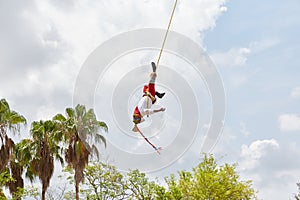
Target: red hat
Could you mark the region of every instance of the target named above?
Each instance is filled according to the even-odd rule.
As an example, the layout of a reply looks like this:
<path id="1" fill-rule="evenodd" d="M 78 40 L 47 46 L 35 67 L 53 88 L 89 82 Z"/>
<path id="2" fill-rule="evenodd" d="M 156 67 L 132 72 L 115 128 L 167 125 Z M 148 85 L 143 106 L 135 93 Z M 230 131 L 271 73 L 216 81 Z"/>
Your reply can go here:
<path id="1" fill-rule="evenodd" d="M 143 92 L 145 93 L 149 91 L 148 85 L 144 85 Z"/>

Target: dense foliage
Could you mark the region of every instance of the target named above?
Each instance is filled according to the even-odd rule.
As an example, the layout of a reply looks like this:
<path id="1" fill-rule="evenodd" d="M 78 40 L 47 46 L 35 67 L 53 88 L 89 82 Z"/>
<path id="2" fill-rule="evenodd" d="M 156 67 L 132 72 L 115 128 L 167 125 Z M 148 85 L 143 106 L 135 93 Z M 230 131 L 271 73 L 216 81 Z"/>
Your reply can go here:
<path id="1" fill-rule="evenodd" d="M 251 181 L 242 181 L 236 170 L 236 165 L 226 164 L 219 166 L 212 155 L 205 155 L 199 165 L 189 171 L 179 171 L 177 175 L 172 174 L 161 180 L 152 180 L 145 174 L 136 169 L 126 173 L 122 173 L 113 166 L 103 163 L 90 163 L 90 156 L 100 156 L 97 147 L 99 142 L 106 145 L 105 139 L 100 133 L 107 130 L 107 125 L 103 122 L 98 121 L 92 108 L 88 110 L 82 105 L 78 105 L 74 108 L 67 108 L 65 114 L 57 114 L 50 120 L 32 122 L 30 130 L 30 138 L 26 138 L 15 144 L 9 133 L 19 133 L 20 125 L 26 124 L 26 118 L 11 109 L 4 98 L 0 102 L 0 137 L 1 141 L 0 158 L 0 200 L 7 199 L 8 195 L 3 192 L 3 188 L 7 188 L 11 194 L 11 199 L 17 200 L 27 196 L 37 199 L 73 199 L 107 200 L 114 199 L 145 199 L 149 200 L 156 199 L 162 200 L 175 199 L 199 199 L 212 200 L 225 199 L 244 200 L 256 198 L 256 193 L 252 186 Z M 59 162 L 63 167 L 67 163 L 66 172 L 70 173 L 69 186 L 58 186 L 53 190 L 48 191 L 55 167 Z M 41 190 L 40 195 L 37 189 L 24 184 L 23 178 L 27 178 L 34 183 L 38 177 L 41 183 Z M 70 190 L 70 184 L 74 184 L 76 190 Z M 299 194 L 294 197 L 299 200 Z M 81 182 L 82 188 L 78 189 Z"/>
<path id="2" fill-rule="evenodd" d="M 230 199 L 239 200 L 256 199 L 256 193 L 251 184 L 251 181 L 242 181 L 235 169 L 235 165 L 226 164 L 219 167 L 212 155 L 208 156 L 205 155 L 201 163 L 190 172 L 186 171 L 181 171 L 176 175 L 173 174 L 165 178 L 165 184 L 159 184 L 155 181 L 151 181 L 147 178 L 145 173 L 142 173 L 137 170 L 133 170 L 124 175 L 117 171 L 115 167 L 103 163 L 99 163 L 88 166 L 84 172 L 85 176 L 86 189 L 83 192 L 83 197 L 87 199 L 103 200 L 110 199 L 166 199 L 189 199 L 193 200 L 203 199 L 207 200 Z"/>

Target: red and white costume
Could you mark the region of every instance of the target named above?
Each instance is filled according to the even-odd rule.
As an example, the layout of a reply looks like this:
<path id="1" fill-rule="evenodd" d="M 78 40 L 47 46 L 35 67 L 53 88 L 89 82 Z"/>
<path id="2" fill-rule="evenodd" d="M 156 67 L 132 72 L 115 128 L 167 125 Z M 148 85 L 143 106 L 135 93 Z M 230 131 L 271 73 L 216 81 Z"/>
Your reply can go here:
<path id="1" fill-rule="evenodd" d="M 150 115 L 154 113 L 154 110 L 152 109 L 151 108 L 153 104 L 156 100 L 155 95 L 156 93 L 155 88 L 155 84 L 156 74 L 152 73 L 151 76 L 151 78 L 148 85 L 144 86 L 143 91 L 144 94 L 140 101 L 139 101 L 137 106 L 135 107 L 133 115 L 134 120 L 132 120 L 136 123 L 135 121 L 139 121 L 138 123 L 142 122 L 145 115 Z"/>

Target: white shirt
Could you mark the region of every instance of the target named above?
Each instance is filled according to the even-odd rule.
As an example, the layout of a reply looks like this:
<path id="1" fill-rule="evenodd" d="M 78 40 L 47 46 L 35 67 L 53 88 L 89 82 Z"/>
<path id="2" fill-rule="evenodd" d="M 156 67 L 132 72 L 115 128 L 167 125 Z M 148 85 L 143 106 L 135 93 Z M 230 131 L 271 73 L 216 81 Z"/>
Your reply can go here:
<path id="1" fill-rule="evenodd" d="M 153 114 L 154 112 L 153 108 L 152 110 L 151 108 L 153 104 L 152 105 L 152 101 L 150 97 L 146 96 L 144 96 L 139 102 L 137 106 L 142 116 L 149 115 Z"/>

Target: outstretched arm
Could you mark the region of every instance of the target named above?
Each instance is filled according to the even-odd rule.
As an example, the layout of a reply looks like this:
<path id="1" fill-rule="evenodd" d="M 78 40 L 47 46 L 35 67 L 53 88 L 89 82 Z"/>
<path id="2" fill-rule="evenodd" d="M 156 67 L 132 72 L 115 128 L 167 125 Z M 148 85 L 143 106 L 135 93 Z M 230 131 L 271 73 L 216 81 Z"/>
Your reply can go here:
<path id="1" fill-rule="evenodd" d="M 146 115 L 150 115 L 158 112 L 162 112 L 165 111 L 165 108 L 162 108 L 158 109 L 153 109 L 155 110 L 149 109 L 145 109 L 145 113 Z"/>
<path id="2" fill-rule="evenodd" d="M 153 113 L 162 112 L 163 112 L 167 109 L 163 108 L 159 108 L 161 109 L 153 110 Z"/>

